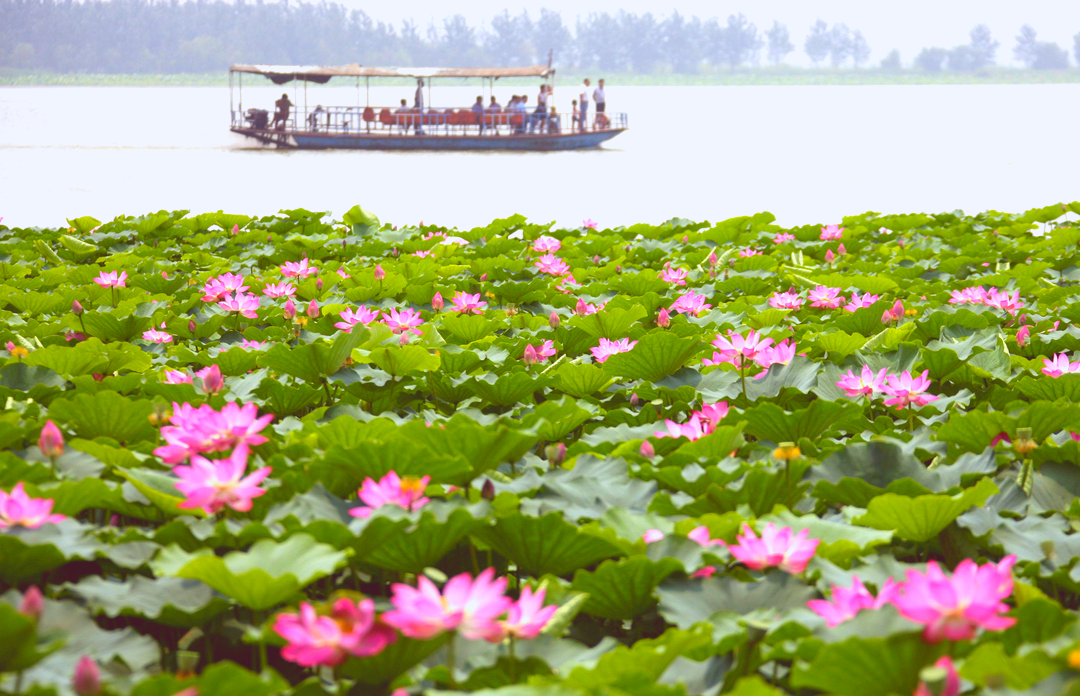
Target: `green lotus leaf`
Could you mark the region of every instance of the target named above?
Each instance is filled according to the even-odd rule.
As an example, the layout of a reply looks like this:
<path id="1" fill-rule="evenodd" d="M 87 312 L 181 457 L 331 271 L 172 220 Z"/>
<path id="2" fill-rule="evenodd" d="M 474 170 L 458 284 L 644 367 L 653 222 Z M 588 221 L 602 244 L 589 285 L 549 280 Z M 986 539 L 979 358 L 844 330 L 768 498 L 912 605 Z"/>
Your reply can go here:
<path id="1" fill-rule="evenodd" d="M 645 613 L 656 604 L 655 589 L 662 581 L 674 572 L 683 570 L 682 564 L 675 559 L 665 558 L 655 561 L 639 556 L 615 561 L 611 560 L 601 563 L 595 571 L 577 570 L 571 586 L 573 590 L 590 594 L 582 610 L 587 613 L 606 619 L 630 620 Z"/>
<path id="2" fill-rule="evenodd" d="M 322 341 L 305 344 L 292 348 L 283 343 L 276 343 L 268 350 L 260 355 L 256 362 L 261 367 L 265 367 L 276 373 L 289 375 L 304 381 L 318 383 L 339 370 L 351 355 L 352 351 L 366 341 L 371 335 L 367 329 L 357 326 L 349 333 L 341 333 L 332 342 Z"/>
<path id="3" fill-rule="evenodd" d="M 456 313 L 446 313 L 441 318 L 440 327 L 453 343 L 465 345 L 475 342 L 490 335 L 496 322 L 484 315 L 475 315 Z"/>
<path id="4" fill-rule="evenodd" d="M 262 401 L 263 409 L 278 416 L 287 416 L 305 411 L 318 404 L 322 403 L 325 397 L 325 392 L 313 386 L 305 384 L 298 385 L 292 384 L 285 384 L 276 379 L 266 378 L 261 381 L 255 393 Z"/>
<path id="5" fill-rule="evenodd" d="M 604 388 L 611 381 L 611 377 L 599 366 L 587 364 L 563 363 L 554 372 L 557 379 L 555 388 L 573 397 L 582 398 L 594 394 Z"/>
<path id="6" fill-rule="evenodd" d="M 670 623 L 681 628 L 688 629 L 701 622 L 706 622 L 719 613 L 732 613 L 736 615 L 747 615 L 762 609 L 767 609 L 775 614 L 782 611 L 804 608 L 807 601 L 815 597 L 815 590 L 794 576 L 778 571 L 772 571 L 759 581 L 743 582 L 729 576 L 700 579 L 669 579 L 661 583 L 657 590 L 660 614 Z"/>
<path id="7" fill-rule="evenodd" d="M 681 338 L 669 331 L 657 330 L 642 337 L 631 351 L 610 356 L 604 363 L 604 371 L 612 375 L 655 382 L 675 373 L 687 363 L 705 343 L 693 338 Z"/>
<path id="8" fill-rule="evenodd" d="M 592 314 L 582 315 L 574 315 L 569 321 L 570 326 L 579 328 L 595 339 L 600 337 L 616 340 L 626 337 L 632 327 L 648 315 L 647 310 L 638 304 L 626 309 L 616 308 L 604 309 Z"/>
<path id="9" fill-rule="evenodd" d="M 797 688 L 806 687 L 841 696 L 887 696 L 913 693 L 919 684 L 919 674 L 923 667 L 930 665 L 939 657 L 942 651 L 939 645 L 925 643 L 918 631 L 881 638 L 866 638 L 854 637 L 842 642 L 825 645 L 808 665 L 799 665 L 792 674 L 791 683 Z"/>
<path id="10" fill-rule="evenodd" d="M 351 207 L 343 216 L 342 221 L 347 225 L 351 225 L 353 229 L 353 233 L 361 235 L 376 231 L 380 228 L 381 224 L 378 217 L 370 211 L 359 205 Z"/>
<path id="11" fill-rule="evenodd" d="M 76 583 L 66 583 L 65 588 L 73 596 L 81 600 L 92 613 L 105 615 L 114 618 L 118 616 L 141 616 L 170 626 L 189 627 L 200 626 L 229 608 L 229 603 L 205 584 L 195 580 L 175 578 L 149 578 L 134 576 L 122 581 L 108 580 L 99 576 L 90 576 Z"/>
<path id="12" fill-rule="evenodd" d="M 280 543 L 269 540 L 259 541 L 246 552 L 233 552 L 221 557 L 215 556 L 211 549 L 203 548 L 189 554 L 176 545 L 166 547 L 150 565 L 156 575 L 199 580 L 246 607 L 257 610 L 268 610 L 288 600 L 298 591 L 315 580 L 330 574 L 345 564 L 347 554 L 327 545 L 318 543 L 309 535 L 297 534 Z"/>
<path id="13" fill-rule="evenodd" d="M 31 618 L 20 613 L 14 607 L 0 602 L 0 643 L 4 648 L 0 653 L 0 674 L 7 672 L 21 672 L 32 666 L 60 647 L 60 642 L 56 640 L 42 642 L 38 637 L 36 629 L 37 622 Z"/>
<path id="14" fill-rule="evenodd" d="M 654 684 L 678 657 L 698 652 L 712 645 L 711 632 L 704 630 L 682 630 L 672 628 L 658 638 L 639 640 L 631 646 L 619 646 L 603 656 L 591 667 L 580 666 L 573 668 L 565 678 L 565 685 L 584 689 L 592 693 L 609 693 L 617 691 L 635 694 L 635 689 Z"/>
<path id="15" fill-rule="evenodd" d="M 867 513 L 856 519 L 854 523 L 884 530 L 894 530 L 899 537 L 911 541 L 926 542 L 935 537 L 965 511 L 973 507 L 982 505 L 988 497 L 998 492 L 998 488 L 989 478 L 984 478 L 973 487 L 953 496 L 943 495 L 922 495 L 914 498 L 890 493 L 880 495 L 871 500 L 867 508 Z"/>
<path id="16" fill-rule="evenodd" d="M 533 394 L 548 385 L 553 380 L 546 376 L 535 376 L 522 370 L 501 375 L 497 375 L 493 373 L 471 378 L 468 383 L 475 395 L 496 406 L 508 407 L 521 402 L 531 402 Z"/>
<path id="17" fill-rule="evenodd" d="M 52 418 L 69 426 L 82 438 L 91 439 L 99 437 L 109 437 L 123 444 L 156 437 L 156 432 L 148 419 L 153 410 L 152 402 L 127 398 L 108 390 L 91 394 L 78 394 L 70 398 L 55 399 L 50 405 L 49 413 Z"/>
<path id="18" fill-rule="evenodd" d="M 839 430 L 853 426 L 863 419 L 862 412 L 862 405 L 852 402 L 834 402 L 818 399 L 813 401 L 805 408 L 789 412 L 771 402 L 764 402 L 746 410 L 739 418 L 746 421 L 745 432 L 758 438 L 776 443 L 787 441 L 797 442 L 804 437 L 813 441 L 829 430 Z"/>
<path id="19" fill-rule="evenodd" d="M 804 529 L 808 530 L 808 538 L 820 541 L 815 553 L 815 557 L 823 558 L 843 567 L 849 567 L 854 559 L 871 551 L 876 547 L 889 544 L 892 538 L 892 532 L 859 528 L 851 525 L 823 520 L 812 514 L 797 516 L 785 510 L 778 513 L 759 518 L 759 524 L 773 522 L 779 527 L 791 527 L 796 533 Z"/>
<path id="20" fill-rule="evenodd" d="M 887 492 L 913 497 L 931 493 L 933 489 L 942 485 L 937 472 L 928 470 L 917 458 L 907 453 L 896 443 L 876 441 L 850 445 L 834 453 L 809 471 L 809 480 L 815 482 L 813 492 L 815 497 L 835 503 L 866 508 L 874 497 Z"/>
<path id="21" fill-rule="evenodd" d="M 89 335 L 101 339 L 106 342 L 121 342 L 130 341 L 139 336 L 151 327 L 152 321 L 150 315 L 128 314 L 121 319 L 114 315 L 103 311 L 87 311 L 81 318 L 82 323 Z M 140 309 L 144 307 L 152 307 L 152 305 L 140 305 Z"/>
<path id="22" fill-rule="evenodd" d="M 387 686 L 397 678 L 441 648 L 449 640 L 450 634 L 444 634 L 433 639 L 424 641 L 399 636 L 397 640 L 375 656 L 363 658 L 350 658 L 338 670 L 342 676 L 359 681 L 357 687 L 351 692 L 359 696 L 366 693 L 378 693 L 372 686 Z"/>
<path id="23" fill-rule="evenodd" d="M 440 366 L 440 355 L 431 353 L 424 347 L 413 345 L 393 345 L 378 347 L 370 352 L 368 360 L 395 378 L 415 372 L 430 372 L 438 370 Z"/>
<path id="24" fill-rule="evenodd" d="M 91 338 L 72 347 L 57 345 L 50 345 L 30 353 L 23 361 L 26 365 L 46 367 L 66 377 L 94 374 L 114 373 L 123 370 L 138 372 L 144 372 L 152 366 L 150 358 L 136 346 L 128 344 L 120 345 L 114 344 L 106 345 L 96 338 Z"/>
<path id="25" fill-rule="evenodd" d="M 10 584 L 15 584 L 49 571 L 73 560 L 91 559 L 99 548 L 97 542 L 86 534 L 86 527 L 71 519 L 67 519 L 55 524 L 46 524 L 36 529 L 14 527 L 0 532 L 0 580 Z"/>
<path id="26" fill-rule="evenodd" d="M 403 434 L 396 434 L 384 440 L 365 442 L 347 450 L 334 444 L 326 453 L 325 457 L 311 466 L 311 471 L 329 490 L 340 496 L 352 494 L 368 478 L 378 480 L 393 470 L 400 476 L 431 476 L 434 483 L 461 484 L 470 478 L 472 470 L 469 461 L 459 455 L 438 453 L 424 443 L 407 437 Z"/>
<path id="27" fill-rule="evenodd" d="M 478 528 L 473 535 L 516 563 L 521 570 L 535 576 L 548 574 L 561 576 L 604 559 L 622 555 L 623 551 L 615 541 L 611 530 L 602 530 L 592 525 L 578 526 L 567 522 L 559 512 L 552 512 L 539 517 L 528 517 L 516 512 L 499 519 L 493 527 Z"/>
<path id="28" fill-rule="evenodd" d="M 205 517 L 206 513 L 201 509 L 183 509 L 178 506 L 186 499 L 175 486 L 180 479 L 156 470 L 138 468 L 116 470 L 117 475 L 127 480 L 142 494 L 164 513 L 169 516 L 181 516 L 186 515 L 200 517 Z"/>
<path id="29" fill-rule="evenodd" d="M 572 432 L 595 416 L 597 408 L 583 408 L 572 398 L 564 397 L 558 400 L 548 400 L 537 406 L 530 412 L 521 417 L 521 421 L 524 427 L 530 429 L 535 428 L 538 436 L 544 441 L 555 442 L 562 440 Z"/>
<path id="30" fill-rule="evenodd" d="M 937 430 L 937 439 L 957 446 L 959 451 L 982 452 L 988 447 L 997 435 L 1004 433 L 1015 437 L 1016 419 L 1002 412 L 990 412 L 977 410 L 968 412 L 952 411 L 947 422 Z"/>

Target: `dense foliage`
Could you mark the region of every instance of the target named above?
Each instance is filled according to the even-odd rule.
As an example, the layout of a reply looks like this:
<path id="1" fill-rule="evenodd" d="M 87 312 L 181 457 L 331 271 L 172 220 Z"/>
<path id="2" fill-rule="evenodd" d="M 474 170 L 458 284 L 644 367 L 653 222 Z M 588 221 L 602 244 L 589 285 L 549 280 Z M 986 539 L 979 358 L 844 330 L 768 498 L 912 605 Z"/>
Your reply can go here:
<path id="1" fill-rule="evenodd" d="M 416 693 L 451 689 L 504 694 L 835 694 L 843 696 L 981 693 L 1080 694 L 1080 535 L 1080 362 L 1068 358 L 1080 345 L 1079 202 L 1021 214 L 860 215 L 832 224 L 783 229 L 766 213 L 709 224 L 676 219 L 655 227 L 555 229 L 512 217 L 468 232 L 387 227 L 358 206 L 339 223 L 301 209 L 259 219 L 220 213 L 71 220 L 69 229 L 0 229 L 0 589 L 0 692 L 210 696 Z"/>

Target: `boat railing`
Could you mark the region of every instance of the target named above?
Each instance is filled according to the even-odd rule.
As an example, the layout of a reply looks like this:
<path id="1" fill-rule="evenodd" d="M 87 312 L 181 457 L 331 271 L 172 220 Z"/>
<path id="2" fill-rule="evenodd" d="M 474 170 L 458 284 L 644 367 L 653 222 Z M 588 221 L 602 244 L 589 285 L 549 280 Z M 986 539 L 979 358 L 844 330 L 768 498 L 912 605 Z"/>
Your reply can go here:
<path id="1" fill-rule="evenodd" d="M 463 135 L 486 136 L 543 134 L 560 134 L 628 128 L 627 114 L 615 112 L 599 114 L 589 110 L 584 123 L 572 113 L 538 113 L 534 110 L 474 113 L 468 108 L 437 108 L 349 107 L 330 106 L 293 110 L 285 121 L 276 121 L 273 114 L 265 110 L 253 109 L 232 112 L 232 127 L 267 132 L 295 132 L 343 135 L 357 134 L 406 135 Z"/>

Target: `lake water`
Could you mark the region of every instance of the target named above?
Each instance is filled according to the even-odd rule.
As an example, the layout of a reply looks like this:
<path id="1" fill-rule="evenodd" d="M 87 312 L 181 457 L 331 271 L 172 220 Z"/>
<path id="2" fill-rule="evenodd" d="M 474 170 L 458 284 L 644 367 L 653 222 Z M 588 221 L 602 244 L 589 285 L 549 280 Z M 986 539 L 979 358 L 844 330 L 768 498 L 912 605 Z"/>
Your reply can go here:
<path id="1" fill-rule="evenodd" d="M 104 219 L 165 209 L 218 210 L 259 215 L 297 207 L 341 213 L 359 202 L 394 224 L 425 222 L 467 228 L 518 212 L 535 221 L 577 225 L 589 217 L 603 226 L 662 221 L 674 216 L 713 221 L 769 209 L 785 224 L 826 223 L 859 212 L 1017 211 L 1080 197 L 1080 170 L 1076 156 L 1080 85 L 779 87 L 608 87 L 608 110 L 629 112 L 630 130 L 596 150 L 549 153 L 403 153 L 348 151 L 277 151 L 228 132 L 229 91 L 225 88 L 71 87 L 0 88 L 0 213 L 6 224 L 51 226 L 84 214 Z M 354 105 L 362 96 L 354 87 L 311 86 L 308 104 Z M 465 107 L 473 102 L 479 87 L 435 87 L 433 104 Z M 244 89 L 244 106 L 269 108 L 283 88 L 269 85 Z M 412 93 L 409 88 L 371 88 L 372 104 L 395 104 Z M 556 102 L 563 113 L 576 89 L 556 87 Z M 496 88 L 500 103 L 525 88 Z"/>

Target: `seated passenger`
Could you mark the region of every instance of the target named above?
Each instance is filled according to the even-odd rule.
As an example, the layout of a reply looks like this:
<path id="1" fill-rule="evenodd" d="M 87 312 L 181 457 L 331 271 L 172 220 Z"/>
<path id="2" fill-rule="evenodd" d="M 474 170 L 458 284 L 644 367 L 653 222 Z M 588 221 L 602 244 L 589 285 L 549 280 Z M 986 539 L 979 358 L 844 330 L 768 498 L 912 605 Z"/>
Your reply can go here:
<path id="1" fill-rule="evenodd" d="M 488 113 L 500 113 L 502 110 L 502 108 L 493 95 L 489 104 L 486 109 Z"/>

